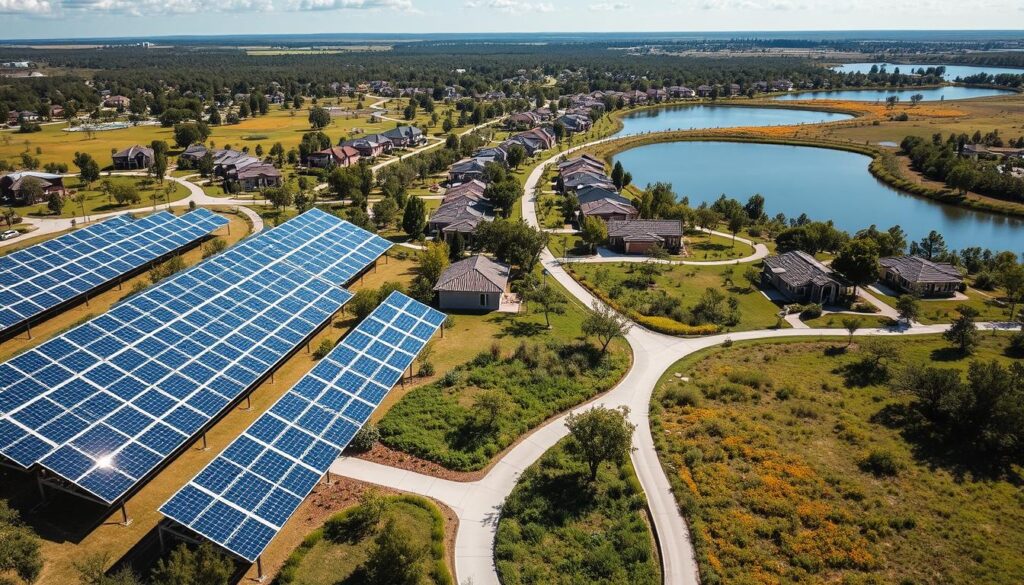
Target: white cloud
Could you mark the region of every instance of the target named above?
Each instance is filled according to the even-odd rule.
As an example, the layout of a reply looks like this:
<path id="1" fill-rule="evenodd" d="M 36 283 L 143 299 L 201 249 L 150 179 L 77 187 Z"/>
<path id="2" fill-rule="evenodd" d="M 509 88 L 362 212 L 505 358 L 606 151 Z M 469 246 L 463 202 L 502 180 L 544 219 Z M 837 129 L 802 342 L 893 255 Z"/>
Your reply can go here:
<path id="1" fill-rule="evenodd" d="M 530 2 L 515 0 L 468 0 L 463 4 L 467 8 L 489 8 L 512 14 L 514 13 L 537 12 L 547 13 L 555 11 L 555 6 L 549 2 Z"/>
<path id="2" fill-rule="evenodd" d="M 390 10 L 407 12 L 415 10 L 411 0 L 299 0 L 293 5 L 301 10 Z"/>
<path id="3" fill-rule="evenodd" d="M 591 4 L 588 8 L 592 11 L 604 12 L 630 10 L 633 6 L 626 2 L 601 2 L 603 3 Z"/>
<path id="4" fill-rule="evenodd" d="M 49 0 L 0 0 L 0 14 L 14 14 L 43 15 L 52 13 L 54 9 L 54 4 Z"/>

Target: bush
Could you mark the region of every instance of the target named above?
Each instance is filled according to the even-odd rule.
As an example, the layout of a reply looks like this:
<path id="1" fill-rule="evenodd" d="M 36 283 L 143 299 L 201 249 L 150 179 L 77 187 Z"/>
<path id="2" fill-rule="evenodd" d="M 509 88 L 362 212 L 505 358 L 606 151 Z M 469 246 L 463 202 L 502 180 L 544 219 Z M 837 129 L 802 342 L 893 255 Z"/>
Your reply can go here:
<path id="1" fill-rule="evenodd" d="M 419 375 L 422 377 L 428 377 L 433 376 L 435 372 L 435 368 L 432 362 L 426 361 L 421 363 L 419 369 Z"/>
<path id="2" fill-rule="evenodd" d="M 998 284 L 998 280 L 994 274 L 988 271 L 980 271 L 975 277 L 974 284 L 975 288 L 988 291 L 994 290 Z"/>
<path id="3" fill-rule="evenodd" d="M 380 439 L 380 432 L 376 424 L 368 421 L 355 435 L 347 448 L 357 453 L 370 451 Z"/>
<path id="4" fill-rule="evenodd" d="M 695 388 L 691 386 L 683 386 L 673 385 L 666 389 L 662 397 L 662 401 L 663 405 L 681 407 L 679 406 L 699 407 L 702 397 L 701 393 Z"/>
<path id="5" fill-rule="evenodd" d="M 895 455 L 888 451 L 880 449 L 874 449 L 867 454 L 858 464 L 861 470 L 872 474 L 879 477 L 891 477 L 897 475 L 902 466 L 897 459 Z"/>
<path id="6" fill-rule="evenodd" d="M 870 303 L 864 302 L 857 302 L 852 305 L 851 310 L 861 313 L 876 313 L 880 312 L 880 309 L 874 305 Z"/>
<path id="7" fill-rule="evenodd" d="M 323 339 L 314 351 L 312 357 L 316 360 L 320 360 L 327 356 L 334 348 L 335 344 L 331 339 Z"/>
<path id="8" fill-rule="evenodd" d="M 801 320 L 809 320 L 821 317 L 823 310 L 822 304 L 812 303 L 807 305 L 802 306 L 800 310 L 800 316 Z"/>

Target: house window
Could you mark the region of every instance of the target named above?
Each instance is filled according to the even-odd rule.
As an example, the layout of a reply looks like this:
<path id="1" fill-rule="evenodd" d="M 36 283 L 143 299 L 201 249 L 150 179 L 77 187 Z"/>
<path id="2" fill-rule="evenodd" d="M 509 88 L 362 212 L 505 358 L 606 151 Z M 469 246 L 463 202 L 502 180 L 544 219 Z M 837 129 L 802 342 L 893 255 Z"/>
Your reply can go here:
<path id="1" fill-rule="evenodd" d="M 481 294 L 479 295 L 480 299 L 480 306 L 487 306 L 487 295 L 485 294 Z"/>

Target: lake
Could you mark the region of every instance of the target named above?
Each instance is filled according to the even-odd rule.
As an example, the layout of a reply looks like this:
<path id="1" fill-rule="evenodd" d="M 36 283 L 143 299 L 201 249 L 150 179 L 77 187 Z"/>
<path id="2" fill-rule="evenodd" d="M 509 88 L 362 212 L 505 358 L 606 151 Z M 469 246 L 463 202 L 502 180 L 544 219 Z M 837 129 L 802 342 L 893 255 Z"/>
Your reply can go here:
<path id="1" fill-rule="evenodd" d="M 853 117 L 845 114 L 782 108 L 771 108 L 694 105 L 678 105 L 638 111 L 622 117 L 623 127 L 615 136 L 622 136 L 657 131 L 741 127 L 811 124 L 848 119 Z"/>
<path id="2" fill-rule="evenodd" d="M 875 223 L 881 230 L 900 223 L 910 239 L 919 239 L 932 230 L 940 231 L 949 247 L 957 249 L 973 246 L 998 250 L 1024 251 L 1024 221 L 943 204 L 897 191 L 876 180 L 867 169 L 871 158 L 859 154 L 836 150 L 780 145 L 704 141 L 653 144 L 630 149 L 615 156 L 633 176 L 633 183 L 641 186 L 658 181 L 669 182 L 680 197 L 688 196 L 692 206 L 713 201 L 723 193 L 744 202 L 755 192 L 766 198 L 766 211 L 771 215 L 781 212 L 792 219 L 803 213 L 816 220 L 833 220 L 838 227 L 852 233 Z"/>
<path id="3" fill-rule="evenodd" d="M 888 97 L 894 95 L 899 96 L 901 101 L 909 102 L 912 95 L 920 93 L 925 101 L 957 100 L 1017 93 L 1010 90 L 978 87 L 944 86 L 945 87 L 886 89 L 854 89 L 819 91 L 792 92 L 777 96 L 772 99 L 783 101 L 800 100 L 814 100 L 819 99 L 882 102 Z"/>
<path id="4" fill-rule="evenodd" d="M 958 78 L 963 78 L 981 73 L 985 73 L 995 75 L 1003 73 L 1016 74 L 1024 74 L 1024 69 L 1001 67 L 976 66 L 941 64 L 909 64 L 869 63 L 848 63 L 833 68 L 834 70 L 845 73 L 854 72 L 867 74 L 875 64 L 880 67 L 885 66 L 887 72 L 892 73 L 898 67 L 901 73 L 907 73 L 922 68 L 927 69 L 931 67 L 943 66 L 947 69 L 943 78 L 952 81 Z"/>

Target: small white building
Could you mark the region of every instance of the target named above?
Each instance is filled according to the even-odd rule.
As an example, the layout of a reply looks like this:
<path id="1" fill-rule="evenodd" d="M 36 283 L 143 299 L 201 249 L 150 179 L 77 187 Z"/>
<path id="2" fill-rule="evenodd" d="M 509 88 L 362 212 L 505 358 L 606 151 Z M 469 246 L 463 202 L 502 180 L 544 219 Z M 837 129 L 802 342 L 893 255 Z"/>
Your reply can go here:
<path id="1" fill-rule="evenodd" d="M 507 286 L 509 275 L 509 266 L 495 261 L 483 255 L 476 255 L 450 265 L 442 274 L 434 288 L 439 297 L 439 307 L 443 310 L 448 309 L 474 311 L 494 311 L 499 309 Z"/>

